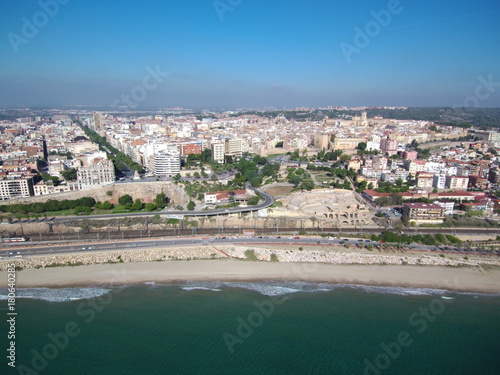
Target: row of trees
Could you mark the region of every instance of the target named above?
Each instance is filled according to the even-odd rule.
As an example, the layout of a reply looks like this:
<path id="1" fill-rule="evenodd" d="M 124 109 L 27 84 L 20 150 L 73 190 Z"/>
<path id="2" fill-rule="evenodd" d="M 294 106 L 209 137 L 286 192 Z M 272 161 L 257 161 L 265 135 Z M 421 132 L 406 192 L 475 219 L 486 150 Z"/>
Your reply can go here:
<path id="1" fill-rule="evenodd" d="M 85 133 L 89 138 L 93 142 L 98 144 L 108 153 L 108 157 L 114 162 L 115 167 L 121 171 L 127 168 L 127 165 L 131 169 L 139 172 L 140 173 L 144 173 L 144 170 L 142 166 L 134 161 L 127 155 L 117 149 L 108 143 L 105 137 L 100 136 L 99 134 L 89 128 L 84 126 L 80 123 Z"/>
<path id="2" fill-rule="evenodd" d="M 45 202 L 39 202 L 27 204 L 21 204 L 19 203 L 7 205 L 0 205 L 0 212 L 16 214 L 38 214 L 48 212 L 55 212 L 73 209 L 76 213 L 87 212 L 91 212 L 93 208 L 108 210 L 114 207 L 109 201 L 101 202 L 96 202 L 94 198 L 90 197 L 84 197 L 73 200 L 49 200 Z M 156 209 L 162 209 L 167 206 L 170 200 L 163 192 L 156 195 L 154 202 L 145 204 L 145 205 L 138 199 L 134 200 L 131 196 L 127 194 L 122 196 L 118 199 L 119 204 L 130 210 L 139 210 L 146 209 L 146 211 L 152 211 Z"/>
<path id="3" fill-rule="evenodd" d="M 17 214 L 26 214 L 35 213 L 33 214 L 48 212 L 54 212 L 71 209 L 75 209 L 78 207 L 93 207 L 96 203 L 95 199 L 91 197 L 83 197 L 83 198 L 72 200 L 64 200 L 60 201 L 54 200 L 49 200 L 45 202 L 39 202 L 28 204 L 20 204 L 0 205 L 0 212 L 7 212 Z"/>
<path id="4" fill-rule="evenodd" d="M 399 234 L 394 232 L 388 231 L 384 231 L 379 235 L 374 234 L 370 237 L 374 241 L 383 241 L 391 243 L 403 243 L 407 244 L 414 243 L 420 243 L 426 245 L 432 246 L 437 245 L 458 245 L 462 243 L 460 239 L 452 235 L 437 234 L 433 235 L 432 234 L 416 235 L 409 235 Z"/>
<path id="5" fill-rule="evenodd" d="M 163 209 L 168 205 L 170 201 L 168 197 L 164 193 L 160 193 L 156 195 L 154 202 L 143 204 L 139 198 L 133 199 L 131 195 L 127 194 L 123 195 L 124 196 L 119 197 L 118 202 L 123 207 L 128 210 L 135 211 L 145 210 L 149 212 L 158 209 Z"/>

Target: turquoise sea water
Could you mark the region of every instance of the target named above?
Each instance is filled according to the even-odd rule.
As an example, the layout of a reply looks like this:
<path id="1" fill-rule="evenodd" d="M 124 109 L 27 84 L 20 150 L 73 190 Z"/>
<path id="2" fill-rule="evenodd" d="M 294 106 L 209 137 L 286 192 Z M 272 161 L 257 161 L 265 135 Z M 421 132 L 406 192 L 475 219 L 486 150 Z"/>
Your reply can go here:
<path id="1" fill-rule="evenodd" d="M 23 289 L 18 293 L 30 298 L 18 298 L 16 329 L 16 369 L 10 368 L 4 355 L 0 366 L 0 374 L 134 374 L 451 374 L 500 374 L 500 296 L 473 294 L 457 294 L 440 290 L 372 287 L 301 283 L 241 283 L 193 282 L 176 285 L 146 285 L 109 289 L 96 288 L 42 289 Z M 4 354 L 7 348 L 5 300 L 1 300 L 2 328 L 0 341 Z"/>

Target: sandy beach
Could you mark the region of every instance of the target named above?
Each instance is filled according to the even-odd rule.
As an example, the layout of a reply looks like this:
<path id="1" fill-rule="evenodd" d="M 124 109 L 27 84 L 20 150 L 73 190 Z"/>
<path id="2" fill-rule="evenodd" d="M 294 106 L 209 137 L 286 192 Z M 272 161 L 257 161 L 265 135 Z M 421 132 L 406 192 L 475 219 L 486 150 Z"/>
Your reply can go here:
<path id="1" fill-rule="evenodd" d="M 306 263 L 255 262 L 230 259 L 219 259 L 215 260 L 204 260 L 108 264 L 40 269 L 28 269 L 17 272 L 16 287 L 44 287 L 122 285 L 150 282 L 163 283 L 193 280 L 244 281 L 286 280 L 388 286 L 395 286 L 429 288 L 488 293 L 500 293 L 500 269 L 496 268 L 485 271 L 474 268 L 381 265 L 342 265 Z M 0 275 L 0 286 L 6 287 L 7 274 L 3 271 Z"/>

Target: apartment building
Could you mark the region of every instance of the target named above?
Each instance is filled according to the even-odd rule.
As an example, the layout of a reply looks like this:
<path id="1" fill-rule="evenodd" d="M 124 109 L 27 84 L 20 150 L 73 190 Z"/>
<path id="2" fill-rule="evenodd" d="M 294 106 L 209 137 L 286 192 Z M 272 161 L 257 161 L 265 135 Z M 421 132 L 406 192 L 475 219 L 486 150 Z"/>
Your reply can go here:
<path id="1" fill-rule="evenodd" d="M 455 205 L 454 201 L 450 200 L 441 200 L 434 202 L 434 203 L 440 206 L 445 209 L 444 215 L 453 215 L 454 211 L 454 205 Z"/>
<path id="2" fill-rule="evenodd" d="M 360 142 L 365 142 L 365 138 L 342 138 L 336 137 L 334 141 L 333 149 L 338 150 L 353 150 L 357 147 Z"/>
<path id="3" fill-rule="evenodd" d="M 419 203 L 404 203 L 403 206 L 403 215 L 409 218 L 409 222 L 413 221 L 417 223 L 442 223 L 444 218 L 445 212 L 446 209 L 437 204 Z"/>
<path id="4" fill-rule="evenodd" d="M 488 175 L 488 177 L 489 181 L 495 184 L 499 185 L 500 183 L 500 170 L 495 168 L 496 169 L 490 169 Z"/>
<path id="5" fill-rule="evenodd" d="M 108 185 L 115 182 L 115 175 L 114 166 L 111 160 L 105 159 L 100 159 L 100 160 L 89 166 L 77 168 L 77 184 L 79 189 L 84 189 Z"/>
<path id="6" fill-rule="evenodd" d="M 18 198 L 24 198 L 29 197 L 34 195 L 33 182 L 33 177 L 10 177 L 0 177 L 0 200 L 6 200 Z"/>
<path id="7" fill-rule="evenodd" d="M 416 184 L 418 188 L 421 188 L 428 189 L 433 187 L 433 181 L 434 175 L 429 173 L 423 172 L 418 172 L 416 178 Z"/>
<path id="8" fill-rule="evenodd" d="M 225 144 L 221 142 L 217 142 L 219 143 L 212 143 L 211 147 L 212 155 L 212 161 L 220 164 L 224 164 L 225 150 Z"/>
<path id="9" fill-rule="evenodd" d="M 418 152 L 416 151 L 405 151 L 401 152 L 401 157 L 406 160 L 416 160 L 418 156 Z"/>
<path id="10" fill-rule="evenodd" d="M 398 142 L 397 140 L 393 139 L 391 139 L 387 137 L 387 138 L 381 140 L 380 144 L 380 148 L 383 154 L 387 154 L 390 156 L 397 154 Z"/>
<path id="11" fill-rule="evenodd" d="M 469 177 L 457 176 L 447 176 L 446 179 L 445 187 L 451 189 L 456 190 L 467 189 L 469 181 Z"/>
<path id="12" fill-rule="evenodd" d="M 163 152 L 159 152 L 153 156 L 153 174 L 158 177 L 171 177 L 175 175 L 180 172 L 181 160 L 179 154 L 175 153 Z"/>
<path id="13" fill-rule="evenodd" d="M 411 175 L 415 176 L 418 172 L 425 172 L 426 170 L 426 165 L 427 161 L 418 159 L 416 160 L 405 160 L 404 165 L 407 169 Z"/>
<path id="14" fill-rule="evenodd" d="M 444 189 L 446 184 L 446 175 L 434 175 L 433 178 L 433 187 L 437 189 Z"/>
<path id="15" fill-rule="evenodd" d="M 228 156 L 236 157 L 238 158 L 242 156 L 242 149 L 243 143 L 242 139 L 227 139 L 225 142 L 225 154 Z"/>
<path id="16" fill-rule="evenodd" d="M 496 143 L 500 143 L 500 133 L 493 131 L 477 131 L 473 134 L 480 139 L 487 141 L 490 145 L 494 145 Z"/>
<path id="17" fill-rule="evenodd" d="M 191 154 L 201 154 L 202 152 L 202 144 L 199 142 L 195 143 L 184 143 L 180 145 L 180 152 L 181 156 L 187 156 Z"/>
<path id="18" fill-rule="evenodd" d="M 469 183 L 470 187 L 484 190 L 489 188 L 489 181 L 485 178 L 475 175 L 471 175 L 470 177 L 469 175 Z"/>

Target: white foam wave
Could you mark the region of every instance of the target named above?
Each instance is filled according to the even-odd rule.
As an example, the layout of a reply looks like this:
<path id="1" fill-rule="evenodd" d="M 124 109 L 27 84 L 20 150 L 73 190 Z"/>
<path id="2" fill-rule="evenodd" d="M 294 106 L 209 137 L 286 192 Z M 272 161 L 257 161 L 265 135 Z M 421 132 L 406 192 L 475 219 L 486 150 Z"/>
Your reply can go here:
<path id="1" fill-rule="evenodd" d="M 380 286 L 358 285 L 354 285 L 344 284 L 343 287 L 347 288 L 351 288 L 361 290 L 370 293 L 391 294 L 407 296 L 411 296 L 442 295 L 449 292 L 445 290 L 428 288 L 421 288 L 399 287 Z"/>
<path id="2" fill-rule="evenodd" d="M 181 287 L 182 289 L 187 291 L 198 290 L 203 290 L 219 292 L 221 291 L 221 289 L 213 288 L 202 287 L 202 286 L 189 287 L 183 286 L 185 287 Z"/>
<path id="3" fill-rule="evenodd" d="M 295 293 L 303 291 L 302 289 L 297 287 L 293 285 L 294 283 L 257 283 L 235 282 L 226 282 L 224 283 L 227 287 L 234 288 L 239 288 L 251 290 L 267 296 L 277 296 Z"/>
<path id="4" fill-rule="evenodd" d="M 182 289 L 186 291 L 201 290 L 220 292 L 223 285 L 223 283 L 215 281 L 193 281 L 180 286 L 181 288 Z"/>
<path id="5" fill-rule="evenodd" d="M 112 289 L 96 288 L 64 288 L 60 289 L 40 288 L 22 288 L 16 290 L 16 298 L 31 299 L 35 299 L 50 302 L 65 302 L 99 297 L 109 293 Z M 0 300 L 6 300 L 8 297 L 8 289 L 0 289 Z"/>
<path id="6" fill-rule="evenodd" d="M 277 296 L 298 293 L 321 293 L 330 292 L 341 289 L 354 289 L 368 293 L 391 294 L 406 296 L 446 295 L 448 291 L 439 289 L 423 288 L 395 287 L 375 286 L 352 284 L 338 284 L 316 283 L 296 281 L 298 282 L 267 282 L 263 283 L 245 282 L 224 282 L 223 285 L 230 288 L 238 288 L 250 290 L 268 296 Z"/>

